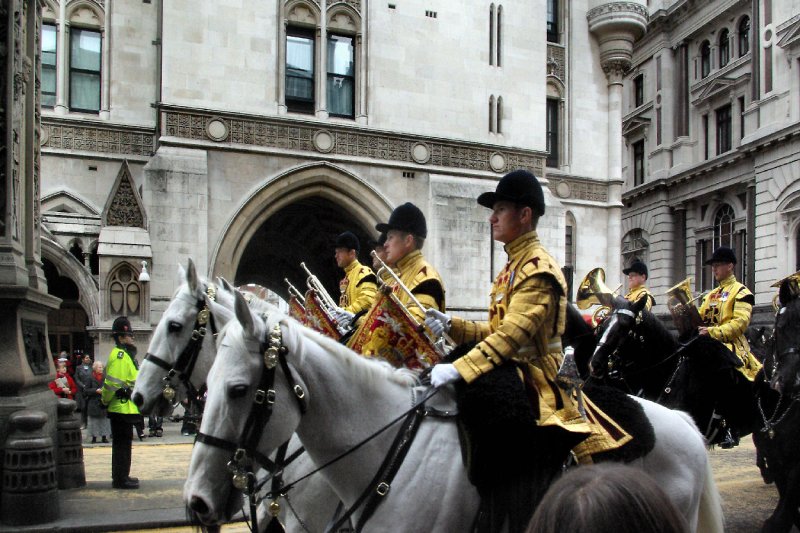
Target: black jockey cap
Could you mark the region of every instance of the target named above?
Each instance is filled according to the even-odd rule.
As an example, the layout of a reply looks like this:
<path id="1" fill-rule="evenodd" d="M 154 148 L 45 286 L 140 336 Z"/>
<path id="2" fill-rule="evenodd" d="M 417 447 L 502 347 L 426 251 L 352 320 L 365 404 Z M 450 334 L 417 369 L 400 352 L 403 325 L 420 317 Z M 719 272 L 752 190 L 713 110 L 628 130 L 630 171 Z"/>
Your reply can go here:
<path id="1" fill-rule="evenodd" d="M 335 248 L 344 248 L 350 250 L 355 250 L 357 253 L 360 252 L 360 245 L 359 240 L 356 235 L 349 231 L 345 231 L 337 236 L 335 244 Z"/>
<path id="2" fill-rule="evenodd" d="M 129 319 L 125 316 L 120 316 L 114 320 L 111 331 L 112 335 L 121 335 L 125 334 L 132 335 L 133 333 L 132 327 Z"/>
<path id="3" fill-rule="evenodd" d="M 637 273 L 641 275 L 648 276 L 648 270 L 646 264 L 637 258 L 636 257 L 628 268 L 623 269 L 623 273 L 626 275 L 632 272 Z"/>
<path id="4" fill-rule="evenodd" d="M 383 248 L 386 242 L 387 238 L 387 234 L 385 232 L 381 232 L 378 237 L 377 240 L 370 240 L 370 244 L 371 248 Z"/>
<path id="5" fill-rule="evenodd" d="M 737 262 L 736 256 L 733 250 L 729 247 L 721 246 L 714 251 L 710 259 L 705 262 L 706 265 L 711 265 L 715 263 L 729 263 L 736 264 Z"/>
<path id="6" fill-rule="evenodd" d="M 421 210 L 412 203 L 408 202 L 395 208 L 390 215 L 388 223 L 380 223 L 375 226 L 376 230 L 382 233 L 386 233 L 390 230 L 396 230 L 410 233 L 422 238 L 427 238 L 427 227 L 425 217 Z"/>
<path id="7" fill-rule="evenodd" d="M 507 201 L 531 208 L 535 215 L 542 216 L 545 212 L 545 202 L 542 188 L 537 178 L 527 170 L 515 170 L 502 177 L 497 185 L 495 192 L 487 192 L 480 195 L 477 200 L 480 205 L 492 209 L 497 201 Z"/>

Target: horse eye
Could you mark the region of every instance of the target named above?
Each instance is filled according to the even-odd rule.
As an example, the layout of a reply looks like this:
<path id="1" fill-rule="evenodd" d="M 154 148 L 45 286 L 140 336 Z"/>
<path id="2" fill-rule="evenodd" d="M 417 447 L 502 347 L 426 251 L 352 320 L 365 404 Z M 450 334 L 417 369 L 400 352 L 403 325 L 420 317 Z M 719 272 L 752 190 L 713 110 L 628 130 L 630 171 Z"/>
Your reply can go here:
<path id="1" fill-rule="evenodd" d="M 171 333 L 175 333 L 181 331 L 182 327 L 183 327 L 181 323 L 174 321 L 170 321 L 168 325 L 168 331 Z"/>
<path id="2" fill-rule="evenodd" d="M 248 386 L 243 384 L 236 385 L 230 385 L 228 392 L 229 397 L 233 399 L 236 398 L 240 398 L 244 396 L 247 392 Z"/>

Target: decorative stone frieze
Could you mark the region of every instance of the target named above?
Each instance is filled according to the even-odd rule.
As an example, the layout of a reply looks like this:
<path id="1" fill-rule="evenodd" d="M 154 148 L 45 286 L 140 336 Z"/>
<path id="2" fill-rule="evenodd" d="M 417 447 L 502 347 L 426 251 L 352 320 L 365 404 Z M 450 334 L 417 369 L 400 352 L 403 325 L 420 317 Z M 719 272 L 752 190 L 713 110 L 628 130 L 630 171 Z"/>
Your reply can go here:
<path id="1" fill-rule="evenodd" d="M 150 156 L 154 151 L 154 131 L 149 129 L 134 129 L 127 127 L 105 126 L 99 126 L 92 124 L 83 124 L 46 117 L 42 121 L 41 147 L 62 150 L 75 150 L 125 155 Z"/>
<path id="2" fill-rule="evenodd" d="M 580 200 L 606 203 L 608 200 L 608 186 L 606 183 L 583 180 L 572 178 L 550 177 L 548 183 L 548 187 L 554 195 L 565 200 Z"/>
<path id="3" fill-rule="evenodd" d="M 524 168 L 543 176 L 544 155 L 538 152 L 516 149 L 500 149 L 496 146 L 421 137 L 388 132 L 368 130 L 356 127 L 327 124 L 323 127 L 281 118 L 246 116 L 225 116 L 216 113 L 213 117 L 223 121 L 230 131 L 227 142 L 235 144 L 323 153 L 339 156 L 351 156 L 398 162 L 413 163 L 469 170 L 501 172 L 513 168 Z M 166 136 L 201 141 L 215 140 L 209 136 L 206 126 L 212 115 L 197 111 L 167 109 L 162 112 Z"/>

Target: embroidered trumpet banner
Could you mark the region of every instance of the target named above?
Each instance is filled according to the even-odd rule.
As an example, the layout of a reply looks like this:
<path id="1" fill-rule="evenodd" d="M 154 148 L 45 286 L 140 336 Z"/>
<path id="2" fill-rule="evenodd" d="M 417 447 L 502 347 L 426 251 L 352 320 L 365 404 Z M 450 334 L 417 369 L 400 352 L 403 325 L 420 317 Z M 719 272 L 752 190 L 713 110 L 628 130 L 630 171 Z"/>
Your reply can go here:
<path id="1" fill-rule="evenodd" d="M 338 341 L 341 337 L 333 321 L 324 310 L 320 301 L 319 297 L 315 291 L 310 290 L 305 293 L 306 310 L 304 324 L 308 327 L 316 331 L 332 338 Z"/>
<path id="2" fill-rule="evenodd" d="M 289 316 L 293 318 L 303 324 L 305 324 L 306 309 L 300 301 L 296 297 L 292 296 L 289 301 Z"/>
<path id="3" fill-rule="evenodd" d="M 420 331 L 412 318 L 400 303 L 394 294 L 382 292 L 379 298 L 361 322 L 360 326 L 348 343 L 349 348 L 369 358 L 380 358 L 399 368 L 422 369 L 433 365 L 439 360 L 440 356 L 424 333 Z"/>

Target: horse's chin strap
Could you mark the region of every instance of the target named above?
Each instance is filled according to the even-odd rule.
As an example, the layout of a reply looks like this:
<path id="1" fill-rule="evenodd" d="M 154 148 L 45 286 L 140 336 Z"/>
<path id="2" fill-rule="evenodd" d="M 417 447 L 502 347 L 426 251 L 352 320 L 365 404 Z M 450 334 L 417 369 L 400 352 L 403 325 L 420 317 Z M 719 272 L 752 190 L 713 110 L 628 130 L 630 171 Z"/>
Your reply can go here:
<path id="1" fill-rule="evenodd" d="M 198 389 L 191 383 L 191 377 L 204 341 L 207 332 L 206 325 L 210 326 L 213 337 L 217 337 L 218 331 L 215 320 L 204 299 L 198 299 L 196 303 L 197 315 L 189 342 L 173 365 L 149 352 L 145 358 L 165 370 L 167 374 L 163 379 L 164 386 L 162 392 L 163 397 L 172 405 L 176 396 L 176 392 L 172 382 L 177 377 L 186 389 L 188 401 L 192 403 L 197 402 L 199 395 Z M 206 294 L 210 300 L 214 301 L 216 297 L 216 288 L 211 283 L 206 290 Z"/>

